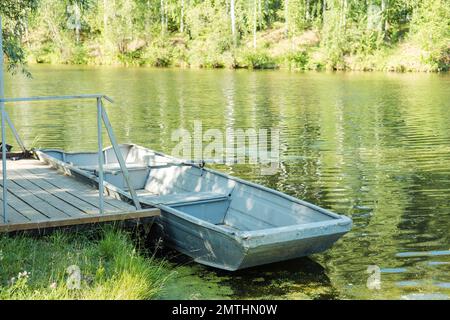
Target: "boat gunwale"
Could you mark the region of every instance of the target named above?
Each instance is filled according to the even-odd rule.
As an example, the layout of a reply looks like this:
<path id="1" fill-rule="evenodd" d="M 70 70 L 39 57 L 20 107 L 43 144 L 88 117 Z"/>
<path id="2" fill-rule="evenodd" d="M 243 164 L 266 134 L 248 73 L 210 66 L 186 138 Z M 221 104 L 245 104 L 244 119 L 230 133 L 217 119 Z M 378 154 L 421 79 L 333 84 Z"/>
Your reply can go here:
<path id="1" fill-rule="evenodd" d="M 158 207 L 162 212 L 158 219 L 165 219 L 163 211 L 169 212 L 181 219 L 187 220 L 196 225 L 207 228 L 213 231 L 228 235 L 231 239 L 241 244 L 245 250 L 267 245 L 291 241 L 302 240 L 324 236 L 337 235 L 342 235 L 348 232 L 351 227 L 351 220 L 345 223 L 337 223 L 333 220 L 322 222 L 317 222 L 300 225 L 296 225 L 279 227 L 249 231 L 244 231 L 236 229 L 232 230 L 227 229 L 220 226 L 192 216 L 171 207 L 163 205 Z M 321 231 L 320 234 L 316 234 L 317 229 Z M 276 236 L 275 238 L 271 236 Z M 260 241 L 262 239 L 265 241 Z"/>
<path id="2" fill-rule="evenodd" d="M 278 196 L 299 204 L 324 214 L 336 219 L 343 219 L 341 218 L 351 219 L 343 215 L 339 214 L 333 212 L 308 202 L 294 197 L 273 189 L 236 177 L 221 172 L 213 169 L 201 167 L 197 164 L 187 161 L 183 159 L 178 159 L 172 156 L 159 152 L 153 150 L 139 145 L 133 144 L 121 144 L 118 146 L 126 146 L 135 147 L 153 152 L 157 155 L 176 161 L 173 165 L 182 165 L 191 166 L 210 173 L 215 174 L 234 181 L 274 194 Z M 63 153 L 68 154 L 98 154 L 95 152 L 66 152 L 60 149 L 38 149 L 42 152 L 50 151 Z M 104 152 L 112 148 L 111 146 L 103 149 L 103 153 Z M 152 168 L 152 165 L 147 167 Z"/>
<path id="3" fill-rule="evenodd" d="M 233 231 L 228 229 L 193 216 L 176 209 L 178 204 L 171 206 L 155 203 L 148 201 L 144 204 L 155 207 L 175 215 L 190 222 L 227 235 L 242 243 L 247 239 L 252 239 L 275 234 L 299 232 L 303 233 L 308 231 L 326 227 L 339 226 L 343 227 L 348 226 L 342 233 L 347 233 L 350 229 L 353 221 L 348 217 L 330 212 L 332 219 L 324 221 L 307 223 L 303 223 L 286 226 L 273 227 L 255 230 L 240 230 L 236 228 Z M 98 177 L 70 163 L 62 161 L 51 156 L 45 153 L 51 151 L 69 154 L 64 151 L 59 149 L 40 149 L 34 151 L 40 159 L 40 156 L 52 162 L 98 183 Z M 225 177 L 234 178 L 233 180 L 240 182 L 245 182 L 252 187 L 256 186 L 263 190 L 283 196 L 288 200 L 294 199 L 296 203 L 303 204 L 303 201 L 266 187 L 262 186 L 212 170 L 208 169 L 202 169 L 209 171 L 214 174 L 218 174 Z M 130 197 L 126 191 L 119 188 L 104 180 L 104 187 L 109 190 L 116 192 L 130 200 Z M 192 205 L 205 202 L 202 200 L 183 203 L 180 205 Z M 310 205 L 314 209 L 322 213 L 323 211 L 328 212 L 327 210 L 305 202 Z M 70 154 L 87 154 L 83 152 L 74 152 Z M 107 146 L 104 151 L 110 149 Z M 94 151 L 88 154 L 96 154 Z M 194 164 L 185 164 L 192 165 L 197 166 Z"/>

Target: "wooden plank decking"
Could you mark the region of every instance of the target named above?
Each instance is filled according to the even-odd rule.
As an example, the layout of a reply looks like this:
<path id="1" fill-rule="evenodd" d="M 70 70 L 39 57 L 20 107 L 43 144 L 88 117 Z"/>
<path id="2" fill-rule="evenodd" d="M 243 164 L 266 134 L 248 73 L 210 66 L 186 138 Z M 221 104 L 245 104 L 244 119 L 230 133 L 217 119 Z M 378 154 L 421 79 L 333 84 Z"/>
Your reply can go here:
<path id="1" fill-rule="evenodd" d="M 3 182 L 0 183 L 0 232 L 10 232 L 14 231 L 38 229 L 104 222 L 153 217 L 159 215 L 159 209 L 153 208 L 136 211 L 134 206 L 106 195 L 104 197 L 105 214 L 99 214 L 99 193 L 92 186 L 79 181 L 71 177 L 60 174 L 49 166 L 37 160 L 29 159 L 14 161 L 7 160 L 7 167 L 8 179 L 7 183 L 8 195 L 7 224 L 4 223 L 3 209 L 1 207 Z"/>

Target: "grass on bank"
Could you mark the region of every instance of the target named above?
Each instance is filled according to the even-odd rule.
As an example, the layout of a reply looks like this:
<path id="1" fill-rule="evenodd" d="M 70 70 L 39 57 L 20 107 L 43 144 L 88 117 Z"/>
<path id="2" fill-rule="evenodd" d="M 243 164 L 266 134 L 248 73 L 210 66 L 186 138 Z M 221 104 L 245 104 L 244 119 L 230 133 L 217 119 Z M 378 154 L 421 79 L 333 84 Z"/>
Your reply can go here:
<path id="1" fill-rule="evenodd" d="M 0 300 L 7 299 L 152 299 L 161 290 L 167 276 L 164 270 L 164 263 L 156 261 L 153 257 L 139 251 L 139 247 L 134 244 L 129 234 L 109 226 L 99 233 L 67 233 L 57 232 L 44 237 L 16 236 L 0 235 Z"/>

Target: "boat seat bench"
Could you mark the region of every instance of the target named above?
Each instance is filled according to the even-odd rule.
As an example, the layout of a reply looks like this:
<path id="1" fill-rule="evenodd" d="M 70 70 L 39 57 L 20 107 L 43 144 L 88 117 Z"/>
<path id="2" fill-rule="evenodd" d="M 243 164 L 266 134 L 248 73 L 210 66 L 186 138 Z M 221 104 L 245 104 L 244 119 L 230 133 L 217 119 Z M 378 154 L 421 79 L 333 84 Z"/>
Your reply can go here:
<path id="1" fill-rule="evenodd" d="M 174 194 L 161 195 L 157 195 L 153 193 L 149 192 L 145 190 L 138 190 L 137 193 L 139 198 L 141 202 L 149 204 L 177 205 L 188 203 L 193 203 L 203 201 L 220 201 L 229 199 L 228 195 L 212 192 L 186 192 Z"/>
<path id="2" fill-rule="evenodd" d="M 215 192 L 188 192 L 190 191 L 162 195 L 153 193 L 145 189 L 137 189 L 136 192 L 140 200 L 140 202 L 151 205 L 153 204 L 172 205 L 190 204 L 193 203 L 207 201 L 221 201 L 229 199 L 229 195 Z M 126 165 L 130 172 L 137 170 L 145 170 L 167 166 L 169 164 L 152 165 L 154 166 L 145 165 L 141 163 L 127 163 Z M 122 171 L 118 163 L 112 163 L 103 165 L 104 173 L 114 175 L 121 173 Z M 93 172 L 96 175 L 98 175 L 98 167 L 96 164 L 91 166 L 79 166 L 80 169 Z M 129 189 L 125 186 L 121 187 L 125 190 Z"/>

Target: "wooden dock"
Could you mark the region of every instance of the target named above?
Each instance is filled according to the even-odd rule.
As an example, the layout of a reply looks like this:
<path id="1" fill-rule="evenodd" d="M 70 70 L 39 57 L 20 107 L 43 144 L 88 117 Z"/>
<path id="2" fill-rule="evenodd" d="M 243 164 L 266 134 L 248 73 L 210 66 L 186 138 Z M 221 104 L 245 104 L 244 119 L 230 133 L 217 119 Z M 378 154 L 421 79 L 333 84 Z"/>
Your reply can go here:
<path id="1" fill-rule="evenodd" d="M 7 160 L 7 179 L 7 220 L 5 224 L 3 210 L 0 205 L 0 232 L 8 232 L 41 229 L 108 222 L 141 219 L 158 216 L 160 213 L 159 209 L 153 208 L 138 210 L 132 205 L 104 194 L 104 214 L 99 214 L 99 192 L 90 185 L 77 180 L 72 177 L 64 175 L 47 165 L 37 160 L 31 159 L 24 159 L 15 161 Z M 0 201 L 3 202 L 2 192 L 3 181 L 0 185 Z"/>

